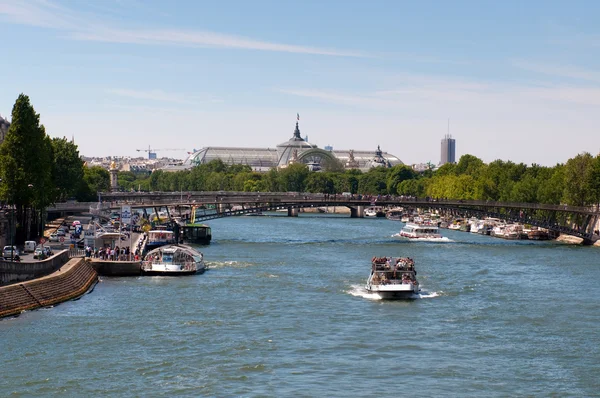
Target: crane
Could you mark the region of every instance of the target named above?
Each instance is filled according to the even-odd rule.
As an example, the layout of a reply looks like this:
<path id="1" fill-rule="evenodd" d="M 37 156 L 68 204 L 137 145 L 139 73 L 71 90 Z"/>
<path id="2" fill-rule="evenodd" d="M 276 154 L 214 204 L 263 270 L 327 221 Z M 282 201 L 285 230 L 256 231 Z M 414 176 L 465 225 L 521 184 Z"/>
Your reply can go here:
<path id="1" fill-rule="evenodd" d="M 136 151 L 141 152 L 147 152 L 148 154 L 148 159 L 156 159 L 156 152 L 159 151 L 185 151 L 185 149 L 179 148 L 166 148 L 158 149 L 154 148 L 154 149 L 149 146 L 148 145 L 148 149 L 136 149 Z"/>

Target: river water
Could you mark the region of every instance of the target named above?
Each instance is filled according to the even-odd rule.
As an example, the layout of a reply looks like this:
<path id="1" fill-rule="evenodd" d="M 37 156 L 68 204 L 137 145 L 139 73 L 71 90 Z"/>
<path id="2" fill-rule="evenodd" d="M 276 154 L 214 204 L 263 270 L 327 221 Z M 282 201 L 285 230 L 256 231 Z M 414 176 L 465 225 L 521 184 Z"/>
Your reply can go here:
<path id="1" fill-rule="evenodd" d="M 212 221 L 213 244 L 201 248 L 211 269 L 204 274 L 178 278 L 159 277 L 103 278 L 94 291 L 75 301 L 0 321 L 0 395 L 5 396 L 283 396 L 501 396 L 598 396 L 600 392 L 600 249 L 570 246 L 549 242 L 508 241 L 444 229 L 451 243 L 405 242 L 391 237 L 403 224 L 383 219 L 355 219 L 304 214 L 297 218 L 275 216 L 226 218 Z M 423 291 L 420 298 L 410 301 L 381 301 L 363 291 L 372 256 L 409 256 L 414 258 Z"/>

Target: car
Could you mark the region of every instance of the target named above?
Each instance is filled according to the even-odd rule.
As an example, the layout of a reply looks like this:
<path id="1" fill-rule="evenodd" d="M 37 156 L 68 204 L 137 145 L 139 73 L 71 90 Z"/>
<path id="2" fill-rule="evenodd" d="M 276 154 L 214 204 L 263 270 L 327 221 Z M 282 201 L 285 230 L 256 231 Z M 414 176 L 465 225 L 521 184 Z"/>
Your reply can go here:
<path id="1" fill-rule="evenodd" d="M 15 256 L 19 256 L 20 254 L 16 246 L 12 246 L 8 245 L 9 246 L 4 246 L 2 254 L 4 258 L 10 258 Z"/>
<path id="2" fill-rule="evenodd" d="M 41 247 L 37 247 L 34 252 L 33 257 L 35 259 L 41 260 L 45 258 L 46 256 L 46 255 L 44 251 Z"/>
<path id="3" fill-rule="evenodd" d="M 44 246 L 43 249 L 44 253 L 49 257 L 53 255 L 54 254 L 51 247 L 47 246 Z"/>
<path id="4" fill-rule="evenodd" d="M 63 237 L 66 235 L 66 231 L 62 228 L 59 228 L 56 232 L 56 235 L 60 237 L 60 236 L 64 236 Z"/>
<path id="5" fill-rule="evenodd" d="M 59 237 L 56 233 L 52 233 L 49 237 L 49 241 L 52 242 L 57 242 L 59 241 Z"/>

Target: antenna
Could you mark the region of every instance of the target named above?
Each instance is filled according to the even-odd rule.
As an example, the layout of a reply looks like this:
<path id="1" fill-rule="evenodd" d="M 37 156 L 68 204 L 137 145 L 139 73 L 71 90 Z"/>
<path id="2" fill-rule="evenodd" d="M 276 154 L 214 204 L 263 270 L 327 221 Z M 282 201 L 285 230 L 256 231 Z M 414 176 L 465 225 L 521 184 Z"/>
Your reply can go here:
<path id="1" fill-rule="evenodd" d="M 450 138 L 451 137 L 449 132 L 449 128 L 450 118 L 448 118 L 447 134 L 447 138 Z"/>

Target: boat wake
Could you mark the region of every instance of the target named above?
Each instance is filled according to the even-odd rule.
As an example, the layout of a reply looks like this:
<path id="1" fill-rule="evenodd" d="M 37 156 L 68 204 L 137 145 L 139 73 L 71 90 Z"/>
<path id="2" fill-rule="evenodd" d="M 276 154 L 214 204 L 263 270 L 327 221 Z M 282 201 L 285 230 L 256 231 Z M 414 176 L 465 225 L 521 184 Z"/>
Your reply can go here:
<path id="1" fill-rule="evenodd" d="M 397 234 L 390 235 L 395 238 L 399 238 L 405 241 L 427 242 L 440 243 L 446 243 L 455 242 L 447 237 L 435 238 L 407 238 L 398 234 Z"/>
<path id="2" fill-rule="evenodd" d="M 346 292 L 355 297 L 360 297 L 371 300 L 382 300 L 382 297 L 377 293 L 371 293 L 367 291 L 363 285 L 352 285 L 348 291 Z M 420 292 L 409 297 L 409 299 L 421 299 L 434 298 L 439 296 L 438 292 L 429 292 L 421 290 Z"/>
<path id="3" fill-rule="evenodd" d="M 214 261 L 210 262 L 206 262 L 207 268 L 213 269 L 226 268 L 230 267 L 233 268 L 246 268 L 254 265 L 256 264 L 248 262 L 230 261 Z"/>

